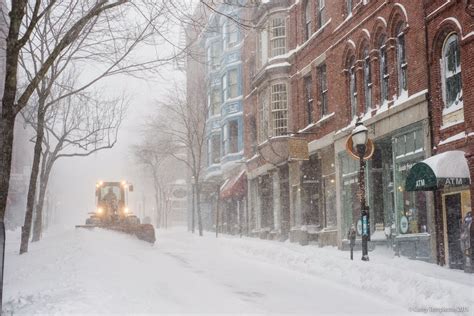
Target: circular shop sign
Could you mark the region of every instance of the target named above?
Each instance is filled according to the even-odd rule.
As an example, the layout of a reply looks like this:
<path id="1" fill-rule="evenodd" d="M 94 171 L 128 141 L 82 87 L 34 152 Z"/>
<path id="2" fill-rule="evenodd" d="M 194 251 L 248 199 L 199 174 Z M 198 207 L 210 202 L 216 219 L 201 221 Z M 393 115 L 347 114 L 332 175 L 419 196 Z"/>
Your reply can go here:
<path id="1" fill-rule="evenodd" d="M 360 218 L 357 222 L 357 232 L 359 236 L 362 235 L 362 221 Z"/>
<path id="2" fill-rule="evenodd" d="M 176 188 L 173 192 L 173 196 L 178 199 L 182 199 L 187 196 L 187 191 L 183 188 Z"/>
<path id="3" fill-rule="evenodd" d="M 402 234 L 406 234 L 408 231 L 408 218 L 406 216 L 402 216 L 400 219 L 400 230 Z"/>

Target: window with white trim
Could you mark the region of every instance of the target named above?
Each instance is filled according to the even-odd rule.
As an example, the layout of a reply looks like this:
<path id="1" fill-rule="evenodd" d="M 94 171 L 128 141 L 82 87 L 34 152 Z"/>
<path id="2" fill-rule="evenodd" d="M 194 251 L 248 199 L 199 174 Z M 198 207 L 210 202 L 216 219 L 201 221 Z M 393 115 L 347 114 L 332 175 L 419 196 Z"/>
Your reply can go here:
<path id="1" fill-rule="evenodd" d="M 239 133 L 238 122 L 237 120 L 231 120 L 233 121 L 229 121 L 228 125 L 229 133 L 229 148 L 228 152 L 231 153 L 237 153 L 239 148 L 238 147 L 238 137 Z"/>
<path id="2" fill-rule="evenodd" d="M 221 96 L 221 92 L 219 88 L 217 87 L 213 87 L 211 90 L 210 99 L 210 103 L 209 107 L 210 107 L 209 111 L 210 115 L 211 116 L 219 114 L 220 110 Z"/>
<path id="3" fill-rule="evenodd" d="M 405 27 L 405 23 L 400 23 L 397 29 L 397 57 L 398 79 L 398 93 L 399 97 L 404 91 L 407 91 L 407 62 L 406 57 L 405 36 L 404 31 Z"/>
<path id="4" fill-rule="evenodd" d="M 269 120 L 268 116 L 269 110 L 268 101 L 268 97 L 267 88 L 263 88 L 258 95 L 258 128 L 257 133 L 258 143 L 264 142 L 268 137 L 268 130 Z"/>
<path id="5" fill-rule="evenodd" d="M 279 136 L 287 134 L 288 126 L 288 108 L 287 91 L 287 87 L 286 83 L 277 83 L 271 85 L 271 102 L 272 122 L 273 136 Z"/>
<path id="6" fill-rule="evenodd" d="M 216 164 L 220 162 L 220 144 L 221 140 L 219 134 L 213 134 L 210 139 L 209 141 L 210 151 L 210 164 Z"/>
<path id="7" fill-rule="evenodd" d="M 449 35 L 445 42 L 443 49 L 442 61 L 443 87 L 443 96 L 446 108 L 459 104 L 462 100 L 462 90 L 461 65 L 459 39 L 457 34 L 454 33 Z"/>
<path id="8" fill-rule="evenodd" d="M 310 0 L 306 0 L 305 5 L 304 15 L 305 23 L 305 40 L 308 40 L 311 35 L 312 31 L 312 17 L 311 6 L 311 2 Z"/>
<path id="9" fill-rule="evenodd" d="M 221 43 L 217 41 L 211 44 L 208 49 L 208 61 L 210 69 L 210 70 L 214 70 L 218 68 L 220 66 L 221 50 Z"/>
<path id="10" fill-rule="evenodd" d="M 326 64 L 321 64 L 323 65 L 318 66 L 317 71 L 319 82 L 319 100 L 321 111 L 321 116 L 327 115 L 328 113 L 328 92 L 327 77 Z"/>
<path id="11" fill-rule="evenodd" d="M 284 17 L 273 17 L 270 22 L 270 43 L 271 57 L 273 57 L 287 53 L 286 52 L 286 26 Z"/>
<path id="12" fill-rule="evenodd" d="M 357 115 L 357 87 L 355 63 L 355 58 L 354 56 L 350 59 L 349 66 L 349 93 L 351 109 L 351 117 L 353 117 Z"/>
<path id="13" fill-rule="evenodd" d="M 238 96 L 238 73 L 237 69 L 233 69 L 228 72 L 228 99 L 235 98 Z"/>
<path id="14" fill-rule="evenodd" d="M 389 78 L 388 60 L 387 51 L 385 40 L 385 36 L 381 36 L 379 42 L 379 67 L 380 89 L 380 99 L 382 104 L 388 100 Z"/>
<path id="15" fill-rule="evenodd" d="M 226 47 L 229 48 L 233 47 L 237 44 L 238 40 L 238 28 L 235 22 L 233 22 L 229 21 L 228 24 L 229 22 L 227 29 L 228 34 L 227 35 L 227 43 Z"/>
<path id="16" fill-rule="evenodd" d="M 369 51 L 368 47 L 365 47 L 364 52 L 364 82 L 365 104 L 365 112 L 368 112 L 372 107 L 372 75 L 371 68 Z"/>
<path id="17" fill-rule="evenodd" d="M 307 120 L 307 124 L 308 124 L 312 123 L 313 119 L 313 96 L 312 89 L 313 91 L 312 84 L 312 77 L 310 73 L 308 76 L 304 77 L 305 97 L 306 102 Z"/>
<path id="18" fill-rule="evenodd" d="M 317 14 L 318 16 L 317 21 L 317 25 L 318 29 L 322 27 L 326 22 L 326 6 L 325 4 L 326 0 L 318 0 L 318 10 Z"/>
<path id="19" fill-rule="evenodd" d="M 351 16 L 352 15 L 353 5 L 353 0 L 346 0 L 346 14 L 347 16 Z"/>
<path id="20" fill-rule="evenodd" d="M 267 63 L 268 57 L 268 33 L 266 29 L 264 29 L 257 33 L 257 66 L 259 70 L 261 67 Z"/>
<path id="21" fill-rule="evenodd" d="M 222 87 L 222 100 L 225 101 L 226 101 L 228 97 L 227 94 L 227 76 L 228 75 L 224 74 L 221 79 Z"/>

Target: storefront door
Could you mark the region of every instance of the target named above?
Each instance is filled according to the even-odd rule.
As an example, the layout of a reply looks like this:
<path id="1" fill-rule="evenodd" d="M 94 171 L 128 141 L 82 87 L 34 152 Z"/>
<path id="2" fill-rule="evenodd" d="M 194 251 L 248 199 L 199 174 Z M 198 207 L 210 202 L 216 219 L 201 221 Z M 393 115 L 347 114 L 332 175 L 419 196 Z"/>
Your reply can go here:
<path id="1" fill-rule="evenodd" d="M 449 264 L 450 268 L 461 269 L 463 268 L 463 257 L 460 245 L 460 232 L 462 216 L 461 213 L 461 194 L 457 192 L 457 194 L 444 195 L 445 201 L 447 220 L 447 228 L 449 259 Z"/>

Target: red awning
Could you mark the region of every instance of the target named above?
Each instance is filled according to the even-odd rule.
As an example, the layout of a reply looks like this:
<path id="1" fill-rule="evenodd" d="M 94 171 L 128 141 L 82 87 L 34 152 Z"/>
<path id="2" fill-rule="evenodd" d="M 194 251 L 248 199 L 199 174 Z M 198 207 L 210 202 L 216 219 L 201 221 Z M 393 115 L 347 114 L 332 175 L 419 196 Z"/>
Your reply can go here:
<path id="1" fill-rule="evenodd" d="M 225 182 L 221 189 L 220 194 L 221 199 L 242 199 L 246 195 L 247 187 L 247 177 L 244 169 L 240 174 L 236 176 Z"/>

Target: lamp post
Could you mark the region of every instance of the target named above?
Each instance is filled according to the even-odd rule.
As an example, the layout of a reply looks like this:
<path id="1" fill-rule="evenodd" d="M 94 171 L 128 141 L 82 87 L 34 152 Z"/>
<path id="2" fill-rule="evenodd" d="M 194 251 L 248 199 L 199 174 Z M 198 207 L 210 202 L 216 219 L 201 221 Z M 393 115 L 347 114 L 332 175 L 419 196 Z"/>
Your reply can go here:
<path id="1" fill-rule="evenodd" d="M 366 164 L 365 160 L 369 159 L 372 155 L 374 150 L 373 142 L 368 137 L 368 129 L 361 122 L 357 122 L 355 127 L 351 134 L 347 144 L 347 150 L 353 157 L 358 159 L 360 164 L 358 181 L 359 183 L 359 194 L 361 214 L 362 232 L 362 261 L 369 261 L 368 250 L 368 242 L 370 238 L 369 209 L 366 204 L 365 189 L 365 170 Z"/>

